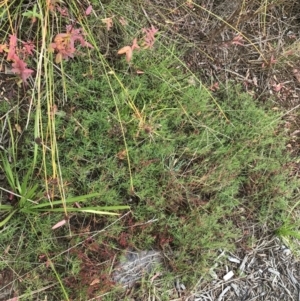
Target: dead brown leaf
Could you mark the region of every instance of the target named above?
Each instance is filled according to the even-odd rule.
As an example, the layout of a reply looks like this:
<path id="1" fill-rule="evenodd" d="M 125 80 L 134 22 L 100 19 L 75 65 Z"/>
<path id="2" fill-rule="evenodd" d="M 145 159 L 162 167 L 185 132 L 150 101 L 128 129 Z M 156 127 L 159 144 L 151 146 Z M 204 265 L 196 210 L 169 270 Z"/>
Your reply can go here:
<path id="1" fill-rule="evenodd" d="M 295 78 L 296 78 L 299 83 L 300 83 L 300 70 L 296 68 L 293 69 L 293 74 Z"/>
<path id="2" fill-rule="evenodd" d="M 129 63 L 132 57 L 132 48 L 130 46 L 126 46 L 122 48 L 118 51 L 118 53 L 119 55 L 124 54 L 126 54 L 126 61 Z"/>
<path id="3" fill-rule="evenodd" d="M 117 158 L 120 160 L 124 160 L 126 158 L 127 154 L 126 148 L 125 150 L 122 150 L 117 153 Z"/>
<path id="4" fill-rule="evenodd" d="M 100 279 L 98 278 L 94 279 L 90 284 L 90 286 L 92 286 L 96 284 L 100 283 Z"/>
<path id="5" fill-rule="evenodd" d="M 109 17 L 111 18 L 106 18 L 100 20 L 107 25 L 106 26 L 106 27 L 108 31 L 113 27 L 113 17 Z"/>

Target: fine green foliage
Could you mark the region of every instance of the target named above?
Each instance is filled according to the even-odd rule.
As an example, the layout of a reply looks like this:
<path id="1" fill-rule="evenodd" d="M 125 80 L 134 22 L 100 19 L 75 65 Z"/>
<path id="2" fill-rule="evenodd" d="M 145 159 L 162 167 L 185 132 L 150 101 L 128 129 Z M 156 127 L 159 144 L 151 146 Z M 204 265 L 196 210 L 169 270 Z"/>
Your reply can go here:
<path id="1" fill-rule="evenodd" d="M 8 192 L 9 200 L 2 198 L 0 203 L 1 227 L 0 245 L 3 256 L 0 271 L 17 270 L 19 280 L 15 289 L 27 300 L 62 300 L 86 300 L 102 295 L 104 300 L 120 300 L 121 290 L 110 276 L 123 250 L 160 250 L 164 257 L 164 265 L 158 268 L 160 279 L 159 288 L 155 288 L 150 274 L 141 280 L 141 290 L 136 292 L 137 298 L 145 297 L 146 292 L 159 290 L 162 301 L 172 299 L 166 292 L 172 288 L 175 278 L 192 287 L 201 277 L 209 277 L 208 272 L 221 250 L 232 251 L 243 234 L 240 226 L 248 222 L 263 225 L 273 231 L 286 220 L 288 209 L 295 205 L 294 196 L 298 182 L 290 176 L 289 163 L 291 159 L 286 150 L 286 141 L 281 113 L 271 109 L 268 100 L 263 104 L 256 101 L 238 85 L 230 81 L 213 92 L 200 82 L 200 74 L 192 73 L 183 59 L 184 53 L 145 17 L 137 18 L 137 10 L 142 17 L 145 11 L 138 1 L 124 6 L 121 13 L 116 0 L 105 4 L 105 19 L 98 1 L 92 1 L 93 13 L 86 16 L 87 2 L 66 4 L 69 12 L 77 20 L 69 32 L 76 48 L 69 48 L 65 29 L 69 19 L 58 11 L 52 12 L 48 3 L 37 2 L 24 10 L 15 2 L 5 14 L 19 13 L 29 30 L 29 20 L 35 18 L 34 25 L 39 67 L 30 93 L 26 91 L 31 106 L 29 112 L 0 101 L 0 108 L 5 110 L 12 144 L 0 155 L 1 171 L 5 176 L 5 184 L 1 191 Z M 130 58 L 116 55 L 122 47 L 130 47 L 136 38 L 141 49 L 134 49 Z M 277 231 L 278 235 L 296 235 L 292 225 L 286 223 Z M 122 19 L 128 14 L 127 26 Z M 153 35 L 149 41 L 149 31 Z M 65 220 L 68 227 L 63 226 Z"/>

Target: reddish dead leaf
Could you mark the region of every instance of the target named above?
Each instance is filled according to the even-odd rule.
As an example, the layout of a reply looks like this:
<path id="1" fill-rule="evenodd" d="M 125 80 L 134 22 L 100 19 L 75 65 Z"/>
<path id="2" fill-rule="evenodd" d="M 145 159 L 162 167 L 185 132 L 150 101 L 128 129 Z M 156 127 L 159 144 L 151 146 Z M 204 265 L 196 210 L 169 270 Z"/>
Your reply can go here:
<path id="1" fill-rule="evenodd" d="M 119 20 L 120 24 L 125 27 L 126 26 L 129 24 L 127 22 L 122 16 Z"/>
<path id="2" fill-rule="evenodd" d="M 107 25 L 106 26 L 106 27 L 108 31 L 113 27 L 113 22 L 112 18 L 114 17 L 109 17 L 111 18 L 105 18 L 100 20 Z"/>
<path id="3" fill-rule="evenodd" d="M 56 9 L 62 16 L 67 17 L 69 16 L 69 13 L 67 8 L 65 7 L 56 6 Z"/>
<path id="4" fill-rule="evenodd" d="M 47 0 L 46 3 L 46 4 L 49 9 L 49 10 L 53 12 L 55 10 L 56 2 L 59 0 Z"/>
<path id="5" fill-rule="evenodd" d="M 266 63 L 268 64 L 263 63 L 262 66 L 263 67 L 265 67 L 267 64 L 267 66 L 271 66 L 277 62 L 278 61 L 274 58 L 274 54 L 273 56 L 272 54 L 269 62 Z"/>
<path id="6" fill-rule="evenodd" d="M 277 92 L 278 92 L 285 86 L 281 83 L 277 84 L 275 84 L 272 86 L 274 91 Z"/>
<path id="7" fill-rule="evenodd" d="M 117 153 L 117 158 L 120 160 L 124 160 L 125 159 L 127 155 L 127 151 L 126 150 L 122 150 Z"/>
<path id="8" fill-rule="evenodd" d="M 17 39 L 16 35 L 10 35 L 9 48 L 8 54 L 7 56 L 7 60 L 14 60 L 16 55 Z"/>
<path id="9" fill-rule="evenodd" d="M 65 219 L 61 221 L 54 225 L 51 229 L 53 230 L 61 227 L 66 224 L 66 220 Z"/>
<path id="10" fill-rule="evenodd" d="M 14 73 L 20 75 L 20 76 L 22 80 L 25 84 L 27 83 L 27 79 L 30 77 L 33 72 L 33 70 L 27 68 L 27 64 L 22 60 L 15 55 L 14 59 L 14 63 L 12 65 L 13 68 L 10 70 Z"/>
<path id="11" fill-rule="evenodd" d="M 140 47 L 137 43 L 137 39 L 136 37 L 133 41 L 133 43 L 131 47 L 132 51 L 136 49 L 140 49 Z"/>
<path id="12" fill-rule="evenodd" d="M 289 50 L 283 53 L 284 58 L 285 57 L 288 56 L 296 54 L 295 53 L 295 51 L 293 50 Z"/>
<path id="13" fill-rule="evenodd" d="M 77 208 L 81 208 L 80 204 L 77 202 L 74 203 L 74 204 Z"/>
<path id="14" fill-rule="evenodd" d="M 51 119 L 53 119 L 55 115 L 58 111 L 58 108 L 56 104 L 54 104 L 52 108 L 50 113 Z"/>
<path id="15" fill-rule="evenodd" d="M 49 260 L 47 260 L 45 264 L 46 268 L 49 268 L 51 265 L 51 261 Z"/>
<path id="16" fill-rule="evenodd" d="M 15 128 L 20 135 L 22 133 L 21 126 L 19 124 L 15 124 Z"/>
<path id="17" fill-rule="evenodd" d="M 140 70 L 136 70 L 136 74 L 144 74 L 144 71 Z"/>
<path id="18" fill-rule="evenodd" d="M 244 46 L 244 44 L 243 37 L 240 35 L 236 35 L 238 36 L 235 36 L 231 42 L 231 44 L 235 45 L 239 45 Z"/>
<path id="19" fill-rule="evenodd" d="M 9 301 L 18 301 L 19 299 L 19 297 L 13 297 L 13 298 L 6 300 Z"/>
<path id="20" fill-rule="evenodd" d="M 162 275 L 160 272 L 157 272 L 152 278 L 151 276 L 150 283 L 154 283 L 152 282 L 157 278 Z"/>
<path id="21" fill-rule="evenodd" d="M 55 63 L 57 63 L 58 64 L 62 62 L 63 57 L 62 53 L 58 53 L 55 58 Z"/>
<path id="22" fill-rule="evenodd" d="M 255 75 L 252 80 L 254 85 L 254 86 L 258 87 L 257 78 Z"/>
<path id="23" fill-rule="evenodd" d="M 185 3 L 185 5 L 191 9 L 195 8 L 194 7 L 194 4 L 192 0 L 187 0 Z"/>
<path id="24" fill-rule="evenodd" d="M 9 254 L 9 251 L 11 246 L 9 245 L 5 248 L 4 253 L 5 254 Z"/>
<path id="25" fill-rule="evenodd" d="M 93 7 L 92 9 L 92 5 L 89 5 L 85 12 L 86 17 L 87 16 L 91 14 Z"/>
<path id="26" fill-rule="evenodd" d="M 35 47 L 36 46 L 32 43 L 34 42 L 29 41 L 27 42 L 22 42 L 23 46 L 23 52 L 25 56 L 31 55 L 29 56 L 33 55 L 33 51 Z"/>
<path id="27" fill-rule="evenodd" d="M 154 44 L 155 40 L 155 35 L 158 31 L 152 24 L 150 28 L 144 28 L 141 30 L 145 33 L 144 40 L 144 48 L 152 48 Z"/>
<path id="28" fill-rule="evenodd" d="M 0 44 L 0 53 L 7 52 L 8 50 L 7 44 Z"/>
<path id="29" fill-rule="evenodd" d="M 132 48 L 130 46 L 126 46 L 122 48 L 118 51 L 118 53 L 119 55 L 124 54 L 126 54 L 126 61 L 129 63 L 132 57 Z"/>
<path id="30" fill-rule="evenodd" d="M 293 74 L 299 83 L 300 83 L 300 73 L 299 69 L 294 68 L 293 70 Z"/>
<path id="31" fill-rule="evenodd" d="M 56 35 L 54 39 L 54 43 L 51 43 L 48 48 L 49 51 L 52 52 L 56 51 L 57 53 L 55 61 L 56 63 L 60 63 L 63 59 L 67 60 L 69 58 L 73 58 L 76 51 L 75 44 L 76 42 L 80 42 L 81 46 L 93 48 L 93 46 L 85 40 L 81 28 L 75 29 L 72 25 L 68 25 L 66 28 L 66 33 L 61 33 Z"/>
<path id="32" fill-rule="evenodd" d="M 220 90 L 219 89 L 219 83 L 217 82 L 215 83 L 209 87 L 209 90 L 214 91 Z"/>
<path id="33" fill-rule="evenodd" d="M 100 283 L 100 279 L 98 278 L 94 279 L 90 284 L 90 286 L 92 286 L 96 284 Z"/>
<path id="34" fill-rule="evenodd" d="M 270 65 L 274 64 L 278 61 L 274 58 L 274 55 L 272 55 L 270 59 Z"/>

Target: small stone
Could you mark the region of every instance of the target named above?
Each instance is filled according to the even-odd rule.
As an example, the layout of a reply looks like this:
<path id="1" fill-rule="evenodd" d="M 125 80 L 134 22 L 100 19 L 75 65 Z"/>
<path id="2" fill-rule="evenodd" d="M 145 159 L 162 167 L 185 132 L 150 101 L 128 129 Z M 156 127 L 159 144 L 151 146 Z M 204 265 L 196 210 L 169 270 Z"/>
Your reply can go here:
<path id="1" fill-rule="evenodd" d="M 234 275 L 233 271 L 231 271 L 227 273 L 223 278 L 224 281 L 227 281 L 231 279 Z"/>
<path id="2" fill-rule="evenodd" d="M 187 289 L 186 288 L 184 284 L 180 284 L 181 291 L 182 289 L 183 291 Z"/>
<path id="3" fill-rule="evenodd" d="M 283 254 L 284 256 L 288 256 L 291 255 L 291 250 L 287 248 L 283 250 Z"/>
<path id="4" fill-rule="evenodd" d="M 240 262 L 240 260 L 234 257 L 229 256 L 228 259 L 229 261 L 235 263 L 239 264 Z"/>
<path id="5" fill-rule="evenodd" d="M 271 268 L 268 268 L 268 272 L 269 272 L 277 276 L 280 276 L 280 273 L 277 271 Z"/>

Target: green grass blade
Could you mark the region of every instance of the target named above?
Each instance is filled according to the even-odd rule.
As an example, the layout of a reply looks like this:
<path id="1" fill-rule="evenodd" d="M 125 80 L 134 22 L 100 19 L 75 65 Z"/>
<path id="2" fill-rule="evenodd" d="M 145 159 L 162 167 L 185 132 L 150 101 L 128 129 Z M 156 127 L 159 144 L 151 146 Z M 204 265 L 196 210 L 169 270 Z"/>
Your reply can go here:
<path id="1" fill-rule="evenodd" d="M 61 200 L 51 202 L 51 204 L 52 206 L 57 205 L 59 205 L 63 203 L 69 203 L 82 202 L 87 201 L 87 199 L 95 197 L 101 195 L 98 193 L 91 193 L 93 194 L 84 195 L 76 197 L 66 199 L 65 201 Z M 48 203 L 43 203 L 41 204 L 35 205 L 30 208 L 35 209 L 47 207 L 51 205 Z"/>
<path id="2" fill-rule="evenodd" d="M 10 211 L 13 207 L 14 206 L 8 205 L 0 205 L 0 212 L 1 210 L 4 211 Z"/>
<path id="3" fill-rule="evenodd" d="M 0 222 L 0 227 L 3 227 L 12 217 L 17 211 L 18 210 L 15 210 L 12 212 Z"/>

